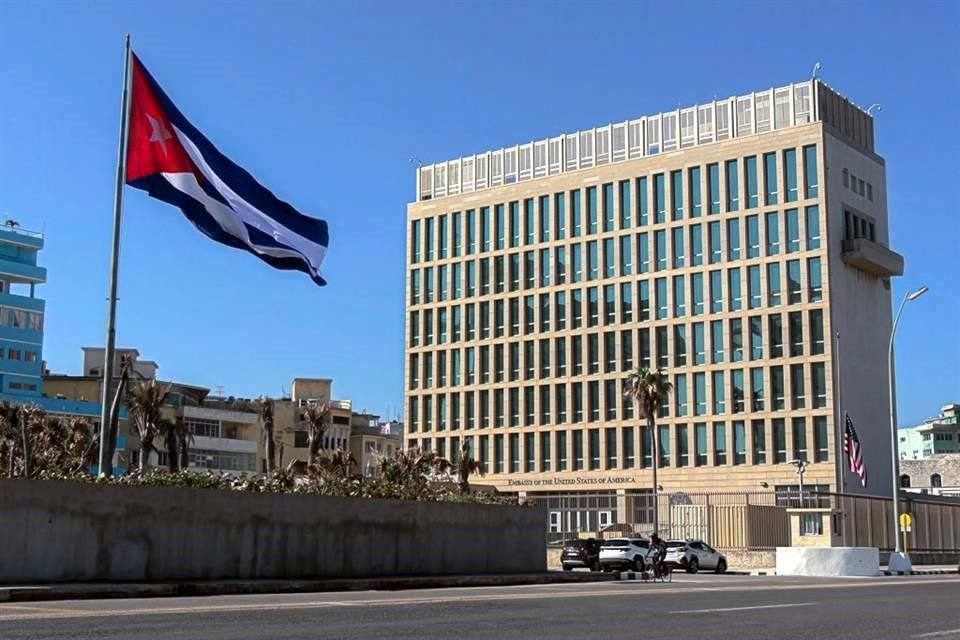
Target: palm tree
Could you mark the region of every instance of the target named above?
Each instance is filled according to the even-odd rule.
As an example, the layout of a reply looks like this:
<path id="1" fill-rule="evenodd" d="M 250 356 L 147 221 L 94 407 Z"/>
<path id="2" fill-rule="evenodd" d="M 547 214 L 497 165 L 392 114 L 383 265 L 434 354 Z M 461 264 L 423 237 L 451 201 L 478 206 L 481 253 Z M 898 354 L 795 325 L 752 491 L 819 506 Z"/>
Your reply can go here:
<path id="1" fill-rule="evenodd" d="M 262 434 L 264 444 L 265 466 L 266 464 L 265 472 L 268 474 L 272 473 L 275 468 L 274 414 L 274 409 L 273 400 L 269 398 L 264 397 L 259 400 L 259 413 L 260 419 L 263 425 Z"/>
<path id="2" fill-rule="evenodd" d="M 459 490 L 461 494 L 465 495 L 470 493 L 470 488 L 469 479 L 472 474 L 477 473 L 483 475 L 484 471 L 481 463 L 471 457 L 466 440 L 460 446 L 458 459 L 454 463 L 458 477 Z"/>
<path id="3" fill-rule="evenodd" d="M 20 416 L 19 407 L 5 401 L 0 404 L 0 428 L 7 456 L 7 474 L 8 478 L 13 478 L 15 474 L 15 456 L 17 445 L 17 441 L 20 434 Z"/>
<path id="4" fill-rule="evenodd" d="M 158 425 L 158 431 L 165 441 L 165 446 L 167 453 L 167 459 L 168 469 L 172 474 L 180 470 L 180 461 L 178 441 L 179 439 L 178 426 L 176 421 L 165 418 L 160 418 Z"/>
<path id="5" fill-rule="evenodd" d="M 657 476 L 659 451 L 656 424 L 656 417 L 661 405 L 665 402 L 671 391 L 672 387 L 667 376 L 658 369 L 652 370 L 645 367 L 638 367 L 629 373 L 624 385 L 624 396 L 630 400 L 646 418 L 647 426 L 651 436 L 652 451 L 653 489 L 653 532 L 658 533 L 658 483 Z"/>
<path id="6" fill-rule="evenodd" d="M 322 441 L 332 417 L 330 406 L 327 401 L 320 401 L 320 402 L 307 405 L 304 411 L 304 420 L 306 424 L 308 432 L 308 464 L 315 464 L 319 455 L 320 448 Z"/>
<path id="7" fill-rule="evenodd" d="M 150 452 L 154 450 L 154 440 L 161 432 L 161 409 L 169 393 L 170 386 L 163 387 L 153 380 L 139 382 L 131 389 L 129 404 L 130 417 L 140 438 L 141 446 L 139 469 L 142 472 L 146 470 Z M 170 452 L 171 456 L 175 456 L 176 449 Z"/>

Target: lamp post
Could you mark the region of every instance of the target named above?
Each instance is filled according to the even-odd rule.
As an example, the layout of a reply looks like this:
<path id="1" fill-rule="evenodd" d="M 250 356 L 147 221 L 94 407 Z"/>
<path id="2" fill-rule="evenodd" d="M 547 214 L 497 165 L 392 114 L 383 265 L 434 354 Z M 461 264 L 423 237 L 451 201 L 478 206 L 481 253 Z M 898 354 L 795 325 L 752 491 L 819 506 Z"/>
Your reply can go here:
<path id="1" fill-rule="evenodd" d="M 892 451 L 893 517 L 894 551 L 889 560 L 888 567 L 889 571 L 912 571 L 912 564 L 907 553 L 902 551 L 899 527 L 900 503 L 900 483 L 895 383 L 894 342 L 896 332 L 901 315 L 907 303 L 915 300 L 927 292 L 928 288 L 924 286 L 913 292 L 908 291 L 904 297 L 894 321 L 890 336 L 888 354 L 889 388 L 890 423 Z"/>
<path id="2" fill-rule="evenodd" d="M 795 466 L 799 481 L 799 504 L 800 508 L 804 508 L 804 501 L 803 497 L 804 489 L 803 477 L 807 467 L 807 461 L 800 459 L 795 459 L 790 462 Z"/>

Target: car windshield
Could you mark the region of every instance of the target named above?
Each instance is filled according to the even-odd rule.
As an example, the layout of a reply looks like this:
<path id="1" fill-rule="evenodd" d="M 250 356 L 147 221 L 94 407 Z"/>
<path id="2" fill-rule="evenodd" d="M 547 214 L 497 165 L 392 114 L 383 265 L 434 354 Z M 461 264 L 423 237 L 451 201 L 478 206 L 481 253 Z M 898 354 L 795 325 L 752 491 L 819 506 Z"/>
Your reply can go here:
<path id="1" fill-rule="evenodd" d="M 682 541 L 672 541 L 667 543 L 667 548 L 682 548 L 686 546 L 686 543 Z"/>
<path id="2" fill-rule="evenodd" d="M 605 542 L 603 546 L 611 547 L 620 546 L 627 546 L 630 542 L 626 539 L 612 539 Z"/>

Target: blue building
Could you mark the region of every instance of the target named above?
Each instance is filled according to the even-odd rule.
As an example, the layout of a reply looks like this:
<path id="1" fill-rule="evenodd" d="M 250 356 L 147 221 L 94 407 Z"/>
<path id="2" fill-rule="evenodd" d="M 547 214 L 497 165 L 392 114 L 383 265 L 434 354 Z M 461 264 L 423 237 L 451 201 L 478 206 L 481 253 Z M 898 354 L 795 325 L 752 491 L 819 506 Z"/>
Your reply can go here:
<path id="1" fill-rule="evenodd" d="M 24 230 L 14 221 L 8 219 L 0 229 L 0 400 L 18 404 L 34 404 L 53 414 L 80 416 L 99 424 L 100 404 L 96 402 L 78 401 L 47 397 L 43 390 L 43 344 L 45 313 L 45 301 L 36 296 L 36 287 L 46 282 L 46 269 L 38 265 L 38 254 L 44 243 L 42 233 Z"/>

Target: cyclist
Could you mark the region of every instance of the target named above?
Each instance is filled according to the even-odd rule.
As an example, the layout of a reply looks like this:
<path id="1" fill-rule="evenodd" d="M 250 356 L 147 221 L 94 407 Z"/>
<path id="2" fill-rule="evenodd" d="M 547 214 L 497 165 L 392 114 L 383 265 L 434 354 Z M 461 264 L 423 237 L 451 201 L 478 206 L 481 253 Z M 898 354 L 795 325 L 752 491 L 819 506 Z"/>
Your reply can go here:
<path id="1" fill-rule="evenodd" d="M 653 533 L 650 538 L 648 556 L 651 560 L 651 564 L 654 570 L 655 575 L 661 575 L 665 574 L 665 567 L 664 563 L 667 549 L 665 541 L 659 537 L 657 533 Z"/>

